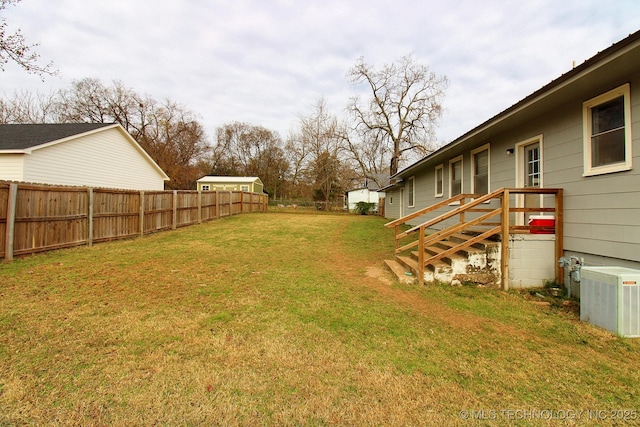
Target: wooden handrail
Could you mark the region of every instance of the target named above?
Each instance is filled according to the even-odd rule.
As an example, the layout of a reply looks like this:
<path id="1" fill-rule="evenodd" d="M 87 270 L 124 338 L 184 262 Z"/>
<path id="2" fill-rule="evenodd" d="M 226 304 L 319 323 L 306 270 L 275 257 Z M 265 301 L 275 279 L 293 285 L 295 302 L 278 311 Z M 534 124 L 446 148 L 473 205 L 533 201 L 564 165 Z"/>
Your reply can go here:
<path id="1" fill-rule="evenodd" d="M 502 193 L 501 189 L 477 198 L 466 204 L 460 206 L 451 211 L 450 211 L 424 223 L 406 231 L 406 233 L 410 233 L 417 230 L 422 226 L 428 228 L 442 221 L 459 214 L 463 213 L 467 211 L 471 208 L 488 201 L 501 195 Z M 478 195 L 465 195 L 464 198 L 476 196 Z"/>
<path id="2" fill-rule="evenodd" d="M 413 219 L 426 214 L 432 211 L 459 201 L 465 198 L 470 198 L 478 195 L 470 194 L 459 194 L 459 195 L 422 209 L 413 213 L 385 224 L 385 227 L 391 228 L 392 227 L 403 224 Z"/>
<path id="3" fill-rule="evenodd" d="M 420 285 L 424 283 L 424 271 L 426 266 L 486 238 L 499 234 L 502 236 L 502 255 L 503 259 L 501 263 L 502 289 L 508 289 L 508 239 L 504 236 L 514 232 L 530 232 L 536 226 L 515 226 L 510 224 L 510 214 L 515 213 L 546 212 L 556 213 L 556 234 L 562 233 L 562 221 L 563 217 L 562 202 L 557 200 L 563 196 L 563 189 L 547 188 L 501 188 L 490 193 L 482 195 L 476 194 L 461 194 L 427 207 L 385 224 L 386 227 L 395 227 L 395 252 L 396 256 L 417 246 L 419 251 L 418 273 Z M 456 233 L 462 232 L 476 225 L 493 227 L 465 242 L 425 259 L 424 253 L 426 248 L 444 240 Z M 511 207 L 508 199 L 511 194 L 529 194 L 554 195 L 556 200 L 553 208 L 537 208 Z M 461 201 L 461 205 L 432 219 L 428 220 L 405 231 L 400 231 L 400 226 L 416 218 Z M 460 222 L 444 228 L 426 237 L 427 229 L 457 215 L 460 215 Z M 420 235 L 416 241 L 400 246 L 398 241 L 418 231 Z M 497 209 L 475 207 L 495 199 L 500 201 L 500 205 Z M 562 236 L 556 236 L 556 255 L 561 256 L 563 251 L 562 244 Z M 467 212 L 484 213 L 470 221 L 464 220 Z M 556 267 L 556 282 L 562 285 L 563 279 L 562 270 Z M 488 218 L 501 215 L 500 223 L 493 222 L 485 223 Z M 467 203 L 463 201 L 469 198 L 474 199 Z"/>

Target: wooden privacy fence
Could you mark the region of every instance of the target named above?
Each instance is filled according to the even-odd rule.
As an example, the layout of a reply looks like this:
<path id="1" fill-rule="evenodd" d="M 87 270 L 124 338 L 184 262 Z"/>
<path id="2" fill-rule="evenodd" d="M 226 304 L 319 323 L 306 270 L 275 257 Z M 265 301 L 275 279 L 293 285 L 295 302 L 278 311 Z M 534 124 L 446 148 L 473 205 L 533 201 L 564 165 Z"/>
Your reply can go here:
<path id="1" fill-rule="evenodd" d="M 58 187 L 6 182 L 0 182 L 0 257 L 10 261 L 15 256 L 81 245 L 91 245 L 95 243 L 140 236 L 163 230 L 168 230 L 242 213 L 267 212 L 268 196 L 263 194 L 234 191 L 134 191 L 76 187 Z"/>

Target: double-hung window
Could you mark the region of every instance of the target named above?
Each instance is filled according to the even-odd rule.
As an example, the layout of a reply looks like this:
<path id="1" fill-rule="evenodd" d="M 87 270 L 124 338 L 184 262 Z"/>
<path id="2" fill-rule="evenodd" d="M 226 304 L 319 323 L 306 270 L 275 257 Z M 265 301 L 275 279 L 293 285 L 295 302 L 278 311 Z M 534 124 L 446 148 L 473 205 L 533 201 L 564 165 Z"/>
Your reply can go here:
<path id="1" fill-rule="evenodd" d="M 443 169 L 443 165 L 440 165 L 435 168 L 435 197 L 442 197 L 443 195 L 443 188 L 444 184 L 443 180 L 444 178 Z"/>
<path id="2" fill-rule="evenodd" d="M 632 166 L 631 140 L 630 84 L 626 84 L 588 101 L 583 104 L 584 162 L 584 175 L 588 176 L 621 171 L 630 170 Z"/>
<path id="3" fill-rule="evenodd" d="M 408 207 L 414 207 L 415 205 L 415 179 L 414 177 L 410 177 L 407 182 L 408 192 Z"/>
<path id="4" fill-rule="evenodd" d="M 472 192 L 476 194 L 487 194 L 489 191 L 489 146 L 488 144 L 472 151 L 472 186 L 473 184 Z"/>
<path id="5" fill-rule="evenodd" d="M 449 164 L 449 172 L 450 182 L 449 189 L 450 197 L 453 197 L 462 193 L 463 167 L 463 159 L 461 155 L 459 157 L 452 159 Z"/>

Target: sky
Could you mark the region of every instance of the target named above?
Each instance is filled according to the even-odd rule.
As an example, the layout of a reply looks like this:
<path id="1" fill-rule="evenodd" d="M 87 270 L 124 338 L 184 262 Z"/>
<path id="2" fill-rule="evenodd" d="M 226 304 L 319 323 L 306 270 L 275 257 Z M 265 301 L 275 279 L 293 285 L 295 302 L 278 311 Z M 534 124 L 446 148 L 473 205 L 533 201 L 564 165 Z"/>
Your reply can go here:
<path id="1" fill-rule="evenodd" d="M 319 98 L 324 98 L 331 112 L 342 119 L 351 96 L 367 94 L 365 87 L 352 85 L 345 76 L 359 58 L 378 69 L 407 55 L 450 81 L 443 102 L 444 112 L 436 130 L 436 144 L 450 142 L 615 43 L 640 29 L 640 0 L 440 0 L 229 0 L 23 0 L 3 12 L 10 32 L 19 28 L 29 43 L 40 43 L 36 49 L 42 65 L 52 61 L 60 76 L 39 78 L 10 63 L 0 75 L 0 96 L 11 97 L 16 91 L 48 94 L 83 78 L 99 78 L 107 87 L 115 80 L 143 95 L 176 101 L 197 115 L 212 143 L 216 128 L 237 120 L 277 131 L 284 140 L 297 125 L 300 117 L 310 114 Z"/>

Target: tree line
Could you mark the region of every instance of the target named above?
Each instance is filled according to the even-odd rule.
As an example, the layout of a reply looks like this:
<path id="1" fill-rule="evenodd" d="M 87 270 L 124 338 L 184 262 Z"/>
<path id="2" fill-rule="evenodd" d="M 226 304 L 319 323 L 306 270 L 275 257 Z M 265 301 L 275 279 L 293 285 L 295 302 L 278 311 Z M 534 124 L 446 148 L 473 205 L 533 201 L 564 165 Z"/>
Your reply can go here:
<path id="1" fill-rule="evenodd" d="M 196 180 L 204 175 L 259 176 L 272 199 L 313 200 L 330 203 L 347 190 L 369 184 L 379 187 L 384 186 L 401 165 L 434 149 L 434 129 L 441 112 L 441 102 L 447 82 L 445 77 L 439 77 L 409 56 L 377 70 L 360 59 L 347 75 L 353 84 L 366 86 L 367 97 L 354 96 L 350 100 L 341 118 L 330 112 L 324 98 L 317 99 L 311 110 L 298 116 L 292 130 L 284 139 L 275 131 L 258 125 L 241 122 L 226 123 L 217 128 L 212 140 L 205 132 L 197 114 L 171 99 L 159 101 L 148 95 L 142 95 L 118 80 L 106 85 L 98 79 L 88 78 L 75 81 L 69 87 L 47 95 L 22 91 L 0 99 L 0 123 L 69 123 L 73 122 L 120 123 L 172 179 L 167 184 L 168 189 L 194 189 Z"/>
<path id="2" fill-rule="evenodd" d="M 436 149 L 435 128 L 442 111 L 442 101 L 448 82 L 446 77 L 437 75 L 409 55 L 377 69 L 359 58 L 346 76 L 354 86 L 364 86 L 367 96 L 352 96 L 340 119 L 329 111 L 323 97 L 317 100 L 311 111 L 298 117 L 294 127 L 284 141 L 277 132 L 258 125 L 239 122 L 228 123 L 218 127 L 212 142 L 206 135 L 197 115 L 178 103 L 169 99 L 159 101 L 148 95 L 141 95 L 118 80 L 107 86 L 98 79 L 88 78 L 72 82 L 70 87 L 48 95 L 19 91 L 10 97 L 0 98 L 0 123 L 120 123 L 172 179 L 166 186 L 170 189 L 194 189 L 197 179 L 204 175 L 235 175 L 260 177 L 272 199 L 311 199 L 329 203 L 345 191 L 371 182 L 376 188 L 384 186 L 400 167 Z M 52 63 L 41 65 L 36 50 L 37 44 L 28 44 L 20 30 L 10 33 L 2 13 L 8 6 L 15 6 L 21 0 L 0 0 L 0 71 L 4 71 L 4 65 L 12 61 L 28 72 L 44 77 L 58 74 Z"/>

